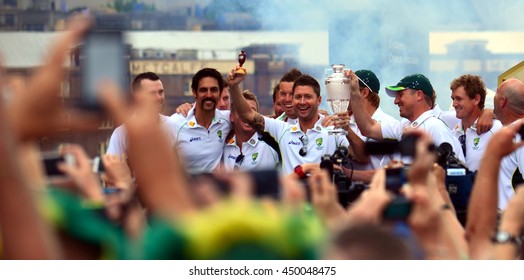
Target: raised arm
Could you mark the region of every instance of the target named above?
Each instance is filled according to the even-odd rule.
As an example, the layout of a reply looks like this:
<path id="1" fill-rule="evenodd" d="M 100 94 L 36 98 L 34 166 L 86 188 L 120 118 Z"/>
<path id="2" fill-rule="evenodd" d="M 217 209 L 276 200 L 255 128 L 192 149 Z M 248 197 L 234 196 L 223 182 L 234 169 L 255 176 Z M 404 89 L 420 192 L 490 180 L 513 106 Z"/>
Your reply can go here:
<path id="1" fill-rule="evenodd" d="M 513 138 L 524 122 L 520 119 L 517 123 L 501 129 L 493 136 L 488 144 L 487 149 L 490 153 L 485 153 L 481 161 L 475 181 L 468 208 L 468 216 L 466 228 L 466 235 L 469 245 L 470 256 L 475 259 L 479 259 L 492 258 L 492 247 L 491 238 L 494 233 L 496 227 L 498 195 L 498 178 L 501 161 L 504 157 L 523 145 L 523 143 L 513 144 Z"/>
<path id="2" fill-rule="evenodd" d="M 66 127 L 70 129 L 96 129 L 100 123 L 99 119 L 95 118 L 88 114 L 81 114 L 76 110 L 65 108 L 59 95 L 61 91 L 62 82 L 65 78 L 67 73 L 64 69 L 63 64 L 71 48 L 77 46 L 91 25 L 91 18 L 80 16 L 73 18 L 68 24 L 67 30 L 53 41 L 53 46 L 49 50 L 46 61 L 23 85 L 12 89 L 14 93 L 7 114 L 13 124 L 15 136 L 24 141 L 29 141 L 43 137 L 48 137 L 57 133 Z M 66 113 L 71 117 L 65 118 Z"/>
<path id="3" fill-rule="evenodd" d="M 348 125 L 347 132 L 348 130 L 347 138 L 350 144 L 350 145 L 349 149 L 351 158 L 362 164 L 366 164 L 370 163 L 370 160 L 369 155 L 366 154 L 365 149 L 365 143 Z"/>
<path id="4" fill-rule="evenodd" d="M 350 78 L 351 89 L 350 91 L 351 105 L 350 107 L 353 114 L 358 127 L 363 135 L 371 138 L 379 140 L 383 138 L 382 133 L 381 125 L 373 120 L 369 114 L 366 110 L 363 103 L 362 97 L 360 93 L 359 87 L 358 78 L 353 71 L 348 71 L 344 74 Z"/>
<path id="5" fill-rule="evenodd" d="M 181 162 L 176 151 L 172 146 L 167 136 L 160 126 L 156 125 L 155 114 L 145 114 L 140 118 L 135 118 L 126 122 L 129 142 L 129 162 L 137 181 L 137 190 L 142 203 L 153 213 L 169 219 L 176 218 L 195 209 L 188 187 L 187 176 L 181 166 Z M 115 120 L 122 120 L 129 109 L 121 99 L 118 88 L 111 84 L 107 84 L 102 90 L 103 100 Z"/>
<path id="6" fill-rule="evenodd" d="M 507 233 L 515 237 L 521 236 L 521 231 L 524 225 L 524 190 L 523 185 L 519 185 L 516 190 L 514 195 L 509 202 L 502 216 L 499 228 L 499 232 Z M 518 259 L 519 255 L 521 255 L 521 247 L 515 242 L 510 242 L 506 243 L 500 243 L 495 245 L 494 252 L 494 259 L 505 260 Z"/>
<path id="7" fill-rule="evenodd" d="M 246 75 L 236 73 L 236 70 L 241 67 L 237 66 L 233 69 L 232 69 L 228 76 L 228 81 L 229 85 L 230 95 L 232 99 L 232 105 L 234 109 L 238 114 L 241 119 L 245 121 L 259 133 L 263 133 L 264 131 L 265 123 L 263 115 L 262 115 L 255 111 L 251 108 L 242 94 L 240 89 L 239 84 L 245 79 Z"/>

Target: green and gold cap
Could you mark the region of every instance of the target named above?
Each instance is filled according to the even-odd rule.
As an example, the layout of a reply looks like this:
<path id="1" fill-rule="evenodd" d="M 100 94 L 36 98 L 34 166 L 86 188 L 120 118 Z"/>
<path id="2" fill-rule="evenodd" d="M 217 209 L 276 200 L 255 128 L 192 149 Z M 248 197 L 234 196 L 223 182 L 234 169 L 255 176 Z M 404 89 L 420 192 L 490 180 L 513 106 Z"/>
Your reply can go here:
<path id="1" fill-rule="evenodd" d="M 414 74 L 405 77 L 399 82 L 394 86 L 386 86 L 386 91 L 389 96 L 395 97 L 397 92 L 410 88 L 409 89 L 419 90 L 423 91 L 426 96 L 433 97 L 433 88 L 428 78 L 421 74 Z"/>

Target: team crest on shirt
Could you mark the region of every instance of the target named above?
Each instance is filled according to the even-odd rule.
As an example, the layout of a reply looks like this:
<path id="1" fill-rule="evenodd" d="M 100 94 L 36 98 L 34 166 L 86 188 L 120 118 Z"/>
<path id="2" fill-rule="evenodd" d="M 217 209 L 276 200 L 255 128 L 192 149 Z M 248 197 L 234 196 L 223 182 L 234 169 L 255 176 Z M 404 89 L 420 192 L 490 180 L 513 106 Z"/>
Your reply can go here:
<path id="1" fill-rule="evenodd" d="M 191 121 L 189 123 L 190 128 L 191 126 L 192 128 L 195 124 L 195 122 Z"/>
<path id="2" fill-rule="evenodd" d="M 291 129 L 291 131 L 295 132 L 296 131 L 299 129 L 295 126 L 294 125 Z"/>
<path id="3" fill-rule="evenodd" d="M 473 141 L 474 145 L 473 150 L 478 150 L 479 148 L 478 143 L 479 145 L 480 139 L 478 136 L 476 139 L 475 137 Z"/>
<path id="4" fill-rule="evenodd" d="M 217 137 L 218 135 L 219 139 L 222 139 L 222 130 L 218 130 L 217 133 Z"/>
<path id="5" fill-rule="evenodd" d="M 317 150 L 321 150 L 322 149 L 323 139 L 324 138 L 319 138 L 317 139 L 316 140 Z"/>
<path id="6" fill-rule="evenodd" d="M 255 162 L 258 157 L 258 152 L 253 154 L 252 153 L 252 158 L 253 164 Z"/>

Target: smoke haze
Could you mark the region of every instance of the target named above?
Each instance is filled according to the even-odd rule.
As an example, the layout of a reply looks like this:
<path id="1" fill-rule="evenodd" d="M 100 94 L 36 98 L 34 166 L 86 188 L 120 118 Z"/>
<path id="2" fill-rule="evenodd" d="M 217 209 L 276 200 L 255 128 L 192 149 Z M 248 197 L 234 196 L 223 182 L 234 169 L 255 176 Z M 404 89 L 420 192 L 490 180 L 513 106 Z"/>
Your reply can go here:
<path id="1" fill-rule="evenodd" d="M 384 86 L 396 84 L 405 75 L 416 73 L 423 73 L 432 81 L 437 92 L 437 101 L 446 109 L 450 102 L 449 77 L 457 77 L 465 73 L 448 71 L 444 80 L 432 76 L 429 67 L 430 58 L 429 49 L 430 32 L 443 31 L 452 32 L 507 31 L 524 31 L 524 18 L 521 14 L 524 9 L 524 1 L 492 0 L 477 1 L 473 0 L 465 1 L 443 0 L 439 1 L 405 0 L 396 1 L 380 0 L 357 1 L 353 0 L 317 1 L 268 0 L 259 2 L 240 0 L 243 5 L 254 14 L 262 29 L 271 30 L 329 30 L 329 63 L 343 63 L 353 69 L 370 69 L 377 74 L 381 82 L 382 107 L 393 116 L 398 116 L 398 110 L 390 98 L 383 94 Z M 470 49 L 464 55 L 482 58 L 483 52 L 472 54 Z M 486 84 L 491 85 L 497 82 L 490 79 Z M 301 64 L 309 64 L 306 60 Z"/>

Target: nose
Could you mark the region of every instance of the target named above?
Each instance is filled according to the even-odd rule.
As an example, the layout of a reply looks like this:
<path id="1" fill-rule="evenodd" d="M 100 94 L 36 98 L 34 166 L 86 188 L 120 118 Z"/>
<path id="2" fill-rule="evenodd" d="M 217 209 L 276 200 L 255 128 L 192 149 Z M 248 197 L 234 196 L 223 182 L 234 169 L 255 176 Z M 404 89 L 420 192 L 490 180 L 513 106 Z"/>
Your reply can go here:
<path id="1" fill-rule="evenodd" d="M 452 105 L 455 109 L 458 105 L 458 102 L 457 102 L 454 100 L 453 100 Z"/>
<path id="2" fill-rule="evenodd" d="M 285 98 L 284 96 L 284 101 L 288 103 L 292 101 L 292 95 L 290 93 L 286 93 Z"/>
<path id="3" fill-rule="evenodd" d="M 394 102 L 394 104 L 398 104 L 400 101 L 400 96 L 398 93 L 395 97 Z"/>

